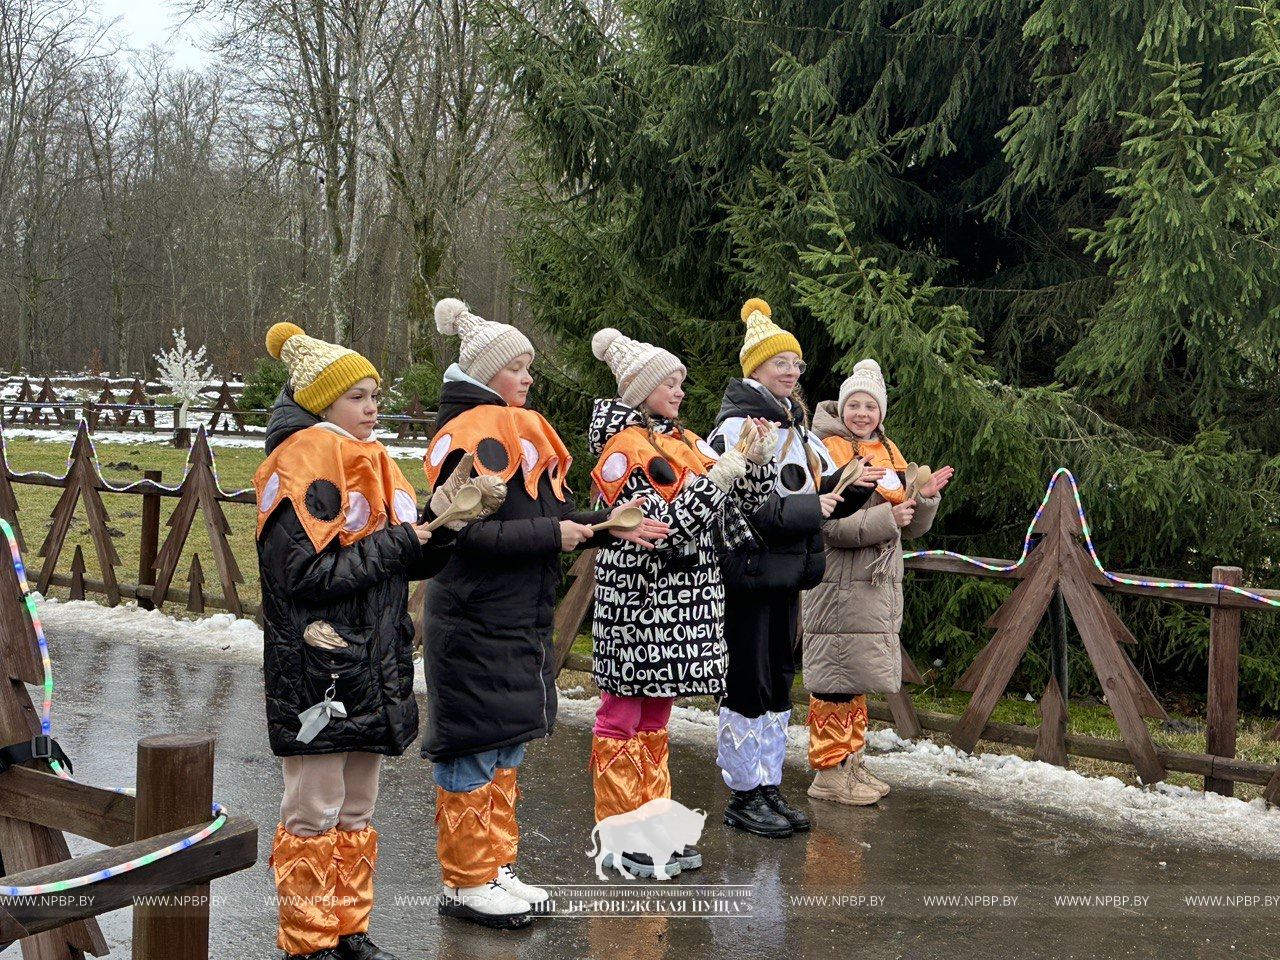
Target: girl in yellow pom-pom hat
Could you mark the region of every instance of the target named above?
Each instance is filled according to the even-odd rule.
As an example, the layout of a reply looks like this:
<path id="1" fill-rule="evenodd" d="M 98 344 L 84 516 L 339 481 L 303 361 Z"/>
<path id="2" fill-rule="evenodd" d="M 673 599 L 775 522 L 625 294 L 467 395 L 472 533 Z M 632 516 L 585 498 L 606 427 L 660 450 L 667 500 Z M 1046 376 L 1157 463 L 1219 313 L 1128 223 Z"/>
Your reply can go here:
<path id="1" fill-rule="evenodd" d="M 840 472 L 824 446 L 808 429 L 807 412 L 795 393 L 806 367 L 798 339 L 772 321 L 768 303 L 752 298 L 741 308 L 746 334 L 740 354 L 743 378 L 729 381 L 710 441 L 719 452 L 737 445 L 745 430 L 750 435 L 763 423 L 767 440 L 776 448 L 777 476 L 769 497 L 749 518 L 756 537 L 729 550 L 722 565 L 726 590 L 725 633 L 728 650 L 727 692 L 720 702 L 717 760 L 733 794 L 723 815 L 728 824 L 762 836 L 783 837 L 810 827 L 807 815 L 787 802 L 780 791 L 795 668 L 793 649 L 797 639 L 800 592 L 821 582 L 824 560 L 821 529 L 827 518 L 844 516 L 866 500 L 877 473 L 872 470 L 842 496 L 834 492 Z"/>
<path id="2" fill-rule="evenodd" d="M 278 945 L 288 956 L 351 960 L 395 960 L 368 938 L 378 833 L 371 824 L 383 757 L 400 755 L 418 734 L 418 713 L 413 689 L 412 628 L 408 610 L 408 580 L 425 578 L 442 568 L 449 554 L 442 531 L 435 536 L 419 519 L 415 491 L 374 434 L 381 382 L 374 366 L 358 352 L 307 336 L 299 326 L 280 322 L 267 332 L 267 350 L 287 365 L 291 379 L 272 410 L 266 438 L 267 458 L 254 476 L 258 510 L 257 538 L 264 619 L 264 674 L 268 733 L 273 753 L 283 758 L 284 795 L 271 858 L 278 894 Z"/>

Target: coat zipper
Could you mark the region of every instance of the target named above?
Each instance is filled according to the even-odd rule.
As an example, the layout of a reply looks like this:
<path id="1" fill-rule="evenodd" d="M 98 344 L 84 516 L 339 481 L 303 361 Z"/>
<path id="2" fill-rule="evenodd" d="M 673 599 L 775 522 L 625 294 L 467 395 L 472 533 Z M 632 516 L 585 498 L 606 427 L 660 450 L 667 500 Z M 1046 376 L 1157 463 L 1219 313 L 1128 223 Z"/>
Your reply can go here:
<path id="1" fill-rule="evenodd" d="M 549 719 L 547 713 L 547 696 L 546 683 L 544 674 L 545 668 L 545 643 L 540 642 L 540 662 L 539 681 L 542 691 L 545 735 L 549 736 L 550 732 L 549 727 Z"/>

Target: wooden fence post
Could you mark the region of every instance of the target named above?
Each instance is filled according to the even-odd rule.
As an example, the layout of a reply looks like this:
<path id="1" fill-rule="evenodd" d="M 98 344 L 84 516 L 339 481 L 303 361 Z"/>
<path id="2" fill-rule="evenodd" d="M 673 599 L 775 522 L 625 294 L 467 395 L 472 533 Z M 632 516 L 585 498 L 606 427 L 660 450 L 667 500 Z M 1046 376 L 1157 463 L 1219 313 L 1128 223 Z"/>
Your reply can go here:
<path id="1" fill-rule="evenodd" d="M 154 586 L 156 578 L 155 563 L 158 550 L 161 506 L 161 497 L 158 492 L 149 492 L 143 495 L 138 583 L 140 587 L 144 585 Z M 158 470 L 146 470 L 143 478 L 158 485 L 162 479 L 162 472 Z M 154 602 L 139 595 L 137 601 L 139 608 L 148 610 L 154 609 Z"/>
<path id="2" fill-rule="evenodd" d="M 210 820 L 213 798 L 214 736 L 205 734 L 167 734 L 139 740 L 137 754 L 137 801 L 135 811 L 135 840 L 141 840 L 189 826 L 197 826 Z M 209 939 L 209 885 L 205 883 L 177 889 L 170 896 L 189 899 L 188 905 L 135 905 L 133 915 L 133 960 L 207 960 Z M 176 880 L 181 879 L 181 862 L 176 858 L 172 861 Z"/>
<path id="3" fill-rule="evenodd" d="M 1210 655 L 1208 689 L 1206 752 L 1211 755 L 1234 759 L 1236 750 L 1239 662 L 1241 626 L 1241 609 L 1215 605 L 1210 612 Z M 1242 568 L 1231 566 L 1218 566 L 1213 569 L 1213 582 L 1235 586 L 1242 582 Z M 1230 796 L 1234 795 L 1234 781 L 1206 775 L 1204 783 L 1204 790 Z"/>

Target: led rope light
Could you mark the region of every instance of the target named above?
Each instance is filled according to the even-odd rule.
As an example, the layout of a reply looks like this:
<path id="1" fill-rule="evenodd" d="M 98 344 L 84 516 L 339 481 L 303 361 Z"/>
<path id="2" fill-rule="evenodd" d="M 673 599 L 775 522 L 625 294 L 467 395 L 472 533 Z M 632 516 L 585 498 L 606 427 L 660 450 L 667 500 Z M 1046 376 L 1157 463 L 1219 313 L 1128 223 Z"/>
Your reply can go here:
<path id="1" fill-rule="evenodd" d="M 1047 504 L 1059 478 L 1064 477 L 1069 481 L 1077 513 L 1088 551 L 1095 566 L 1102 575 L 1112 582 L 1129 586 L 1197 590 L 1225 591 L 1249 598 L 1267 606 L 1280 609 L 1280 599 L 1270 598 L 1244 588 L 1226 584 L 1171 580 L 1156 581 L 1124 576 L 1107 571 L 1101 562 L 1093 540 L 1090 526 L 1083 508 L 1077 481 L 1069 469 L 1061 466 L 1052 476 L 1044 497 L 1027 530 L 1020 558 L 1011 565 L 994 565 L 968 555 L 946 550 L 928 550 L 903 553 L 904 559 L 928 556 L 944 556 L 959 560 L 991 572 L 1010 572 L 1019 568 L 1025 563 L 1031 549 L 1033 530 Z"/>
<path id="2" fill-rule="evenodd" d="M 94 438 L 92 432 L 87 432 L 91 453 L 91 458 L 96 479 L 109 492 L 121 493 L 128 492 L 139 486 L 146 485 L 172 493 L 179 492 L 191 469 L 192 453 L 188 453 L 181 480 L 175 485 L 169 485 L 144 479 L 121 485 L 113 484 L 103 476 Z M 8 472 L 13 478 L 42 477 L 58 481 L 65 480 L 71 469 L 73 461 L 69 450 L 62 476 L 40 471 L 16 472 L 8 467 L 8 449 L 3 426 L 0 424 L 0 468 Z M 224 490 L 221 485 L 216 457 L 212 446 L 209 446 L 211 468 L 217 492 L 222 496 L 233 498 L 252 491 L 252 487 L 229 491 Z M 204 425 L 199 425 L 198 434 L 204 434 Z"/>
<path id="3" fill-rule="evenodd" d="M 43 895 L 85 886 L 132 871 L 184 850 L 210 836 L 225 825 L 228 813 L 225 807 L 215 802 L 212 809 L 214 819 L 199 831 L 179 841 L 121 864 L 63 881 L 53 883 L 25 886 L 0 886 L 0 896 L 18 897 Z M 50 736 L 53 686 L 52 668 L 47 641 L 26 576 L 25 569 L 13 529 L 7 521 L 0 517 L 0 528 L 8 542 L 13 566 L 19 582 L 24 606 L 31 620 L 38 643 L 45 676 L 41 723 L 42 736 Z M 74 782 L 71 776 L 56 759 L 49 758 L 50 766 L 59 778 Z M 136 796 L 136 790 L 125 788 L 112 788 L 113 792 Z"/>

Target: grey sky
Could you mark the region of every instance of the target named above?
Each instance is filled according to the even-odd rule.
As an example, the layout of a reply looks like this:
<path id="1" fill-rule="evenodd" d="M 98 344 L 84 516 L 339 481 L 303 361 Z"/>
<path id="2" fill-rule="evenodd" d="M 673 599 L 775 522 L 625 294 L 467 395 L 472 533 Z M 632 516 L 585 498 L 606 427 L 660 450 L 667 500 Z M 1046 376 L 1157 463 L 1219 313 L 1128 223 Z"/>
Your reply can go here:
<path id="1" fill-rule="evenodd" d="M 99 11 L 104 20 L 120 19 L 113 30 L 116 39 L 128 47 L 141 49 L 153 43 L 161 45 L 173 53 L 175 66 L 198 67 L 207 62 L 208 56 L 192 41 L 199 38 L 198 31 L 190 28 L 174 33 L 179 19 L 175 5 L 167 0 L 97 0 Z"/>

